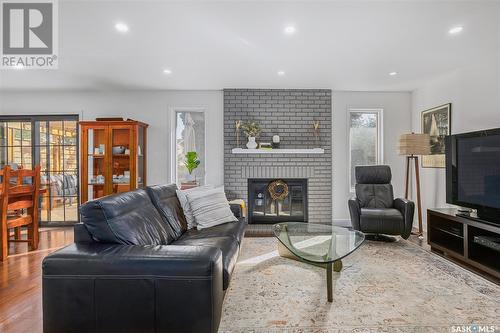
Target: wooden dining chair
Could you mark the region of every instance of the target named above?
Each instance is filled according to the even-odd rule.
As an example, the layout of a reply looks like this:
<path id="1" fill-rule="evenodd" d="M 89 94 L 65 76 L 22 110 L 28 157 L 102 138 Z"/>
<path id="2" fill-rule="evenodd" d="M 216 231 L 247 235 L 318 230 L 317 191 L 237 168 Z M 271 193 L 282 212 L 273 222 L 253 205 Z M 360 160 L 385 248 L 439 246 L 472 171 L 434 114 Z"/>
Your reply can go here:
<path id="1" fill-rule="evenodd" d="M 2 261 L 6 259 L 8 255 L 8 246 L 9 242 L 27 242 L 30 251 L 38 249 L 39 236 L 38 232 L 39 212 L 40 178 L 40 166 L 36 166 L 34 170 L 23 169 L 12 171 L 8 165 L 0 172 L 2 179 L 0 199 L 0 214 L 1 220 L 0 241 L 1 245 L 0 254 L 0 260 Z M 17 231 L 14 239 L 10 239 L 9 229 L 19 230 L 22 226 L 27 228 L 27 238 L 22 240 Z M 13 185 L 10 180 L 16 176 L 16 181 Z M 31 182 L 25 182 L 26 179 L 31 179 Z"/>
<path id="2" fill-rule="evenodd" d="M 20 169 L 24 169 L 22 165 L 17 165 L 17 169 L 11 169 L 11 176 L 9 180 L 11 185 L 15 184 L 16 185 L 22 185 L 23 179 L 22 177 L 15 177 L 13 174 L 17 173 L 15 171 Z M 21 227 L 18 227 L 14 228 L 14 235 L 15 239 L 21 239 Z M 10 212 L 11 215 L 16 214 L 20 214 L 23 212 L 21 211 L 13 211 L 15 212 Z M 8 233 L 8 237 L 10 238 L 10 233 Z"/>

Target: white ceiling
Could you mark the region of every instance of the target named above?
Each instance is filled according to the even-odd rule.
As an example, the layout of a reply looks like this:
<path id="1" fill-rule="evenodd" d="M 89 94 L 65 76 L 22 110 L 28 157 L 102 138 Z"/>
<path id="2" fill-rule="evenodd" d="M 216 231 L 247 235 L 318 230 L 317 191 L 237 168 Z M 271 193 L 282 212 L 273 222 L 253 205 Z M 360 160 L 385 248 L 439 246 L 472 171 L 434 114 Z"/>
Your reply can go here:
<path id="1" fill-rule="evenodd" d="M 191 1 L 187 2 L 159 1 L 73 1 L 59 0 L 59 70 L 0 70 L 0 90 L 31 89 L 90 89 L 94 90 L 119 89 L 214 89 L 244 87 L 275 88 L 331 88 L 341 90 L 368 90 L 377 91 L 412 90 L 425 80 L 482 59 L 500 50 L 500 3 L 496 1 L 316 1 L 291 2 Z M 130 29 L 126 34 L 118 33 L 113 26 L 119 21 L 126 23 Z M 456 24 L 465 27 L 460 35 L 450 36 L 447 31 Z M 284 35 L 283 28 L 292 23 L 298 31 L 292 36 Z M 171 75 L 163 74 L 164 67 L 173 70 Z M 283 77 L 276 74 L 279 70 L 287 72 Z M 391 71 L 398 71 L 398 76 L 388 76 Z"/>

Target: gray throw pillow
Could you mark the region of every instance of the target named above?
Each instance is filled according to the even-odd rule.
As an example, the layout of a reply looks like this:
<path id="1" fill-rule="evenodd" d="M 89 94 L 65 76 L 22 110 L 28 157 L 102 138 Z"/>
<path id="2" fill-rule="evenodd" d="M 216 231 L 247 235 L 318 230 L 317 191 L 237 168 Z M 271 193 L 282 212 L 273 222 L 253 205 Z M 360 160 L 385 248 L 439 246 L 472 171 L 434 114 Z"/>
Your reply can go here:
<path id="1" fill-rule="evenodd" d="M 187 230 L 192 229 L 196 227 L 196 222 L 193 216 L 190 205 L 187 198 L 187 193 L 193 193 L 201 191 L 204 191 L 215 188 L 211 185 L 206 185 L 184 190 L 177 190 L 176 193 L 183 210 L 184 214 L 187 224 Z"/>
<path id="2" fill-rule="evenodd" d="M 230 206 L 225 195 L 223 188 L 217 188 L 215 189 L 187 193 L 187 197 L 191 211 L 195 220 L 196 225 L 198 230 L 211 227 L 225 223 L 238 221 L 238 220 L 231 211 Z"/>

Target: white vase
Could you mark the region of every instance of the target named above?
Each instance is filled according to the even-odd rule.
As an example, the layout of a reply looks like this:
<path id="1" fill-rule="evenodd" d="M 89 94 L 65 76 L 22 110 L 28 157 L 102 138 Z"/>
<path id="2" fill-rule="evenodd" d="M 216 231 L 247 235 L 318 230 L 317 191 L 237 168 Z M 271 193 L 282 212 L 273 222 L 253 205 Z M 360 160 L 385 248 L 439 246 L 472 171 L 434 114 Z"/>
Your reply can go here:
<path id="1" fill-rule="evenodd" d="M 257 147 L 256 138 L 254 137 L 248 137 L 248 141 L 246 145 L 248 149 L 256 149 Z"/>

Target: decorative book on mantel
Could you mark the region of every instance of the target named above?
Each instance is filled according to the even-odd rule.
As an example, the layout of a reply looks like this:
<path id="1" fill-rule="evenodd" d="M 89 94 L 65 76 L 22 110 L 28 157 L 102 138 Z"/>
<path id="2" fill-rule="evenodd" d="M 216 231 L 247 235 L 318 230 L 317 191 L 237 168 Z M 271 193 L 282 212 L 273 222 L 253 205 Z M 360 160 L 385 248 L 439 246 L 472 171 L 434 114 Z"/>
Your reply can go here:
<path id="1" fill-rule="evenodd" d="M 301 148 L 297 149 L 250 149 L 236 148 L 232 148 L 232 154 L 324 154 L 324 148 L 317 148 L 305 149 Z"/>

